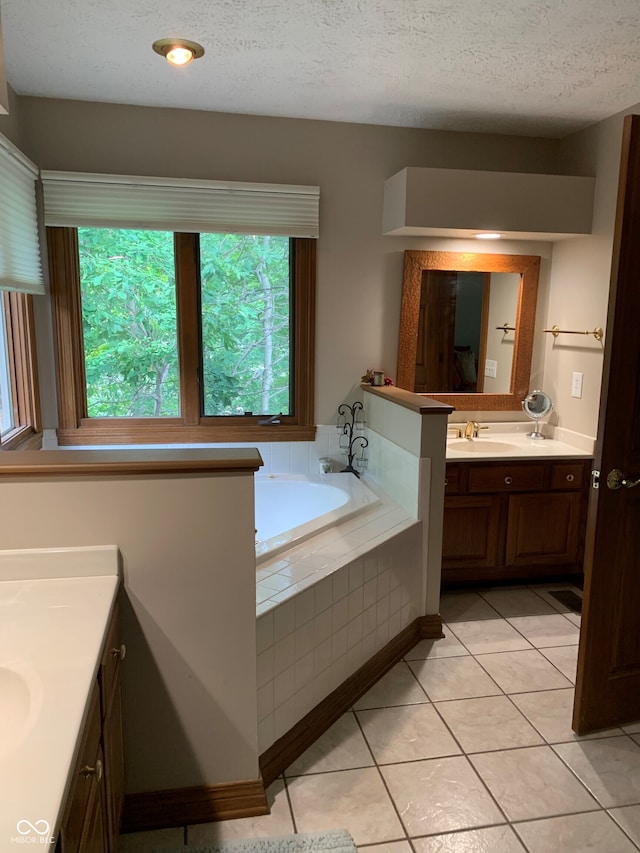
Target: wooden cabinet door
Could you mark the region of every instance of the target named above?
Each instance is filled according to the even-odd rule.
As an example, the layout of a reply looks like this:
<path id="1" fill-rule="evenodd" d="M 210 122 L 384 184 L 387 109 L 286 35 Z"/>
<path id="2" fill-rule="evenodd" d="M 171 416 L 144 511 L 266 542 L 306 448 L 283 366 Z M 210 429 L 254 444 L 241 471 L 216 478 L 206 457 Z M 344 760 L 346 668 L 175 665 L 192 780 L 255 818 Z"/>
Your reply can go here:
<path id="1" fill-rule="evenodd" d="M 452 497 L 445 498 L 443 533 L 443 571 L 448 579 L 454 579 L 446 569 L 461 568 L 493 568 L 498 561 L 500 502 L 499 496 L 481 495 Z"/>
<path id="2" fill-rule="evenodd" d="M 121 638 L 118 609 L 116 605 L 105 643 L 99 675 L 102 715 L 102 741 L 105 759 L 106 830 L 109 850 L 115 853 L 117 846 L 122 814 L 124 795 L 124 754 L 121 688 L 123 660 L 126 654 Z"/>
<path id="3" fill-rule="evenodd" d="M 79 849 L 80 853 L 109 853 L 110 849 L 107 845 L 106 832 L 104 789 L 104 778 L 92 777 L 89 797 Z M 104 759 L 101 747 L 96 761 L 104 766 Z"/>
<path id="4" fill-rule="evenodd" d="M 67 801 L 60 834 L 60 848 L 63 853 L 104 853 L 105 849 L 104 821 L 103 776 L 104 761 L 102 749 L 100 745 L 100 712 L 98 688 L 96 684 L 91 696 L 89 711 L 77 762 L 73 772 L 73 781 L 69 797 Z"/>
<path id="5" fill-rule="evenodd" d="M 103 723 L 103 745 L 105 756 L 106 783 L 105 787 L 107 822 L 107 835 L 109 842 L 109 848 L 113 853 L 117 850 L 119 833 L 122 815 L 124 796 L 124 754 L 121 686 L 121 679 L 117 678 L 113 686 L 115 694 L 112 699 L 109 712 Z"/>
<path id="6" fill-rule="evenodd" d="M 506 567 L 549 566 L 553 565 L 574 566 L 578 556 L 579 526 L 582 495 L 578 492 L 548 493 L 510 495 L 509 500 L 506 552 Z"/>

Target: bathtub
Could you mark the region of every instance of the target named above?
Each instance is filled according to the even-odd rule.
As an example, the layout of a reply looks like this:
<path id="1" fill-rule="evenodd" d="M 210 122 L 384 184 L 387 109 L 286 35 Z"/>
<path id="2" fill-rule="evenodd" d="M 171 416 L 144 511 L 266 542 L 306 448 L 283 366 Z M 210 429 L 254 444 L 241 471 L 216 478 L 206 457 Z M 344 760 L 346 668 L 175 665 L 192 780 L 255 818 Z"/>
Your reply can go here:
<path id="1" fill-rule="evenodd" d="M 256 562 L 259 563 L 287 549 L 317 533 L 373 506 L 379 499 L 363 482 L 350 473 L 306 475 L 281 474 L 255 475 Z"/>

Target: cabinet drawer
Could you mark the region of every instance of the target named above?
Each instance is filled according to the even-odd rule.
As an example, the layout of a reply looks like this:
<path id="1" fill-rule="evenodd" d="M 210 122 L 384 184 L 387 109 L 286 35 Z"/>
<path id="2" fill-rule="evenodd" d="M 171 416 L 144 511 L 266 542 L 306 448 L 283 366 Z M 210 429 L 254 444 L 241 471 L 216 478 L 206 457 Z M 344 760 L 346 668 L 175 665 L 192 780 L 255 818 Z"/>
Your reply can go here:
<path id="1" fill-rule="evenodd" d="M 445 478 L 445 495 L 457 494 L 459 492 L 460 480 L 460 472 L 458 466 L 448 465 L 447 464 Z"/>
<path id="2" fill-rule="evenodd" d="M 550 489 L 555 490 L 578 490 L 582 487 L 585 469 L 584 463 L 580 462 L 571 463 L 567 462 L 565 463 L 554 463 L 551 467 Z"/>
<path id="3" fill-rule="evenodd" d="M 469 493 L 501 492 L 507 492 L 525 490 L 539 490 L 544 487 L 544 464 L 526 465 L 517 463 L 505 464 L 481 466 L 470 466 L 468 488 Z"/>

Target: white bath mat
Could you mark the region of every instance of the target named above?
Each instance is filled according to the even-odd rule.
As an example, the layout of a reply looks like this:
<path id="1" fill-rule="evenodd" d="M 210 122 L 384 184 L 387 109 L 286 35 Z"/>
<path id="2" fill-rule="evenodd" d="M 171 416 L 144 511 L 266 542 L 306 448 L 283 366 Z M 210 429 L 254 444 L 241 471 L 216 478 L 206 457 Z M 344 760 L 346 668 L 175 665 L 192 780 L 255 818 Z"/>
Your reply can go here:
<path id="1" fill-rule="evenodd" d="M 260 838 L 196 845 L 189 845 L 162 851 L 157 853 L 326 853 L 358 853 L 352 837 L 345 829 L 322 833 L 309 833 L 275 837 Z"/>

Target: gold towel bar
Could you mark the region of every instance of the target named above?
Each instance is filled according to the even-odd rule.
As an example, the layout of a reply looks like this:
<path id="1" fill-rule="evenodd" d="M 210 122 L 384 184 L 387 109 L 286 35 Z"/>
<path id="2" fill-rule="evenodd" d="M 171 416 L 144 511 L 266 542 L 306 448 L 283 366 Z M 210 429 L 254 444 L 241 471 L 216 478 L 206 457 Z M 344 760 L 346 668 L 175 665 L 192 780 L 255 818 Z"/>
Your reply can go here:
<path id="1" fill-rule="evenodd" d="M 599 341 L 602 340 L 604 333 L 602 327 L 596 327 L 595 329 L 586 331 L 561 330 L 557 324 L 554 324 L 551 329 L 544 329 L 544 333 L 551 333 L 555 338 L 560 334 L 570 334 L 593 335 L 595 339 Z"/>

